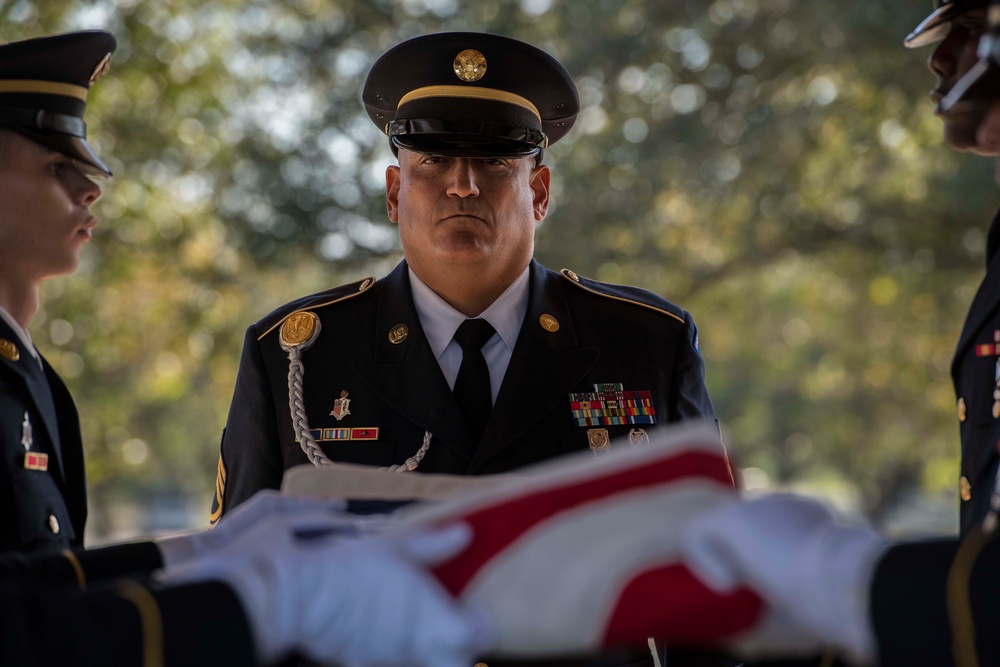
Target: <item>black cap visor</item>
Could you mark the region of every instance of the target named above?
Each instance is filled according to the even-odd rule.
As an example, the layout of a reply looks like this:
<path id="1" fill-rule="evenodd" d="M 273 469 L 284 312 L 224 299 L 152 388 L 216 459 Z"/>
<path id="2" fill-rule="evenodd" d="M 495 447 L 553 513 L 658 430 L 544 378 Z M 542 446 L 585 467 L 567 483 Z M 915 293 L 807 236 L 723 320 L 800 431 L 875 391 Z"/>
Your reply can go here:
<path id="1" fill-rule="evenodd" d="M 487 157 L 524 157 L 534 155 L 547 146 L 547 138 L 542 130 L 537 111 L 515 103 L 493 99 L 462 98 L 459 104 L 453 96 L 446 95 L 419 98 L 402 104 L 386 129 L 393 145 L 413 152 L 446 156 Z"/>
<path id="2" fill-rule="evenodd" d="M 948 35 L 953 20 L 967 11 L 988 5 L 990 0 L 969 0 L 964 2 L 959 0 L 940 6 L 920 23 L 905 39 L 903 44 L 908 48 L 917 48 L 943 40 Z"/>
<path id="3" fill-rule="evenodd" d="M 22 126 L 12 125 L 11 129 L 36 142 L 71 158 L 79 171 L 89 177 L 99 179 L 109 179 L 113 174 L 109 167 L 104 163 L 84 138 L 56 132 L 46 132 Z"/>

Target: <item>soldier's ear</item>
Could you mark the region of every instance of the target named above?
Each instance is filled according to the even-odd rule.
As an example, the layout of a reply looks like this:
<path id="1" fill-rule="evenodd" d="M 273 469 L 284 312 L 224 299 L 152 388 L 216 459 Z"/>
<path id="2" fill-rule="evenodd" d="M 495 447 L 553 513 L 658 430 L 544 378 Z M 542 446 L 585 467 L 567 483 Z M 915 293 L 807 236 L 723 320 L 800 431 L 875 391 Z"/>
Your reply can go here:
<path id="1" fill-rule="evenodd" d="M 386 202 L 388 218 L 393 223 L 398 224 L 398 196 L 400 184 L 400 167 L 393 165 L 387 167 L 385 175 L 386 181 Z"/>
<path id="2" fill-rule="evenodd" d="M 530 183 L 533 194 L 533 208 L 535 220 L 540 223 L 546 216 L 549 205 L 550 181 L 551 173 L 548 165 L 540 165 L 531 170 Z"/>

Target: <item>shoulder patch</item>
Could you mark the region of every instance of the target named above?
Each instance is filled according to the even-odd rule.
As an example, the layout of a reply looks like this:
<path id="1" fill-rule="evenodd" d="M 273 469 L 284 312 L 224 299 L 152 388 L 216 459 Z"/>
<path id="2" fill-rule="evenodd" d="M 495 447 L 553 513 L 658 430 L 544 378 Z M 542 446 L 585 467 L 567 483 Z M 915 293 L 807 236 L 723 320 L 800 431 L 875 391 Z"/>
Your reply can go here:
<path id="1" fill-rule="evenodd" d="M 683 310 L 666 300 L 648 291 L 641 288 L 610 284 L 583 278 L 571 270 L 565 268 L 560 271 L 561 275 L 577 287 L 591 293 L 607 298 L 649 309 L 675 319 L 683 324 L 685 322 Z"/>
<path id="2" fill-rule="evenodd" d="M 339 286 L 295 300 L 280 307 L 260 320 L 257 324 L 258 330 L 264 330 L 258 337 L 259 341 L 281 326 L 284 321 L 294 313 L 307 310 L 312 311 L 358 296 L 370 290 L 378 281 L 373 277 L 369 277 L 359 281 Z"/>

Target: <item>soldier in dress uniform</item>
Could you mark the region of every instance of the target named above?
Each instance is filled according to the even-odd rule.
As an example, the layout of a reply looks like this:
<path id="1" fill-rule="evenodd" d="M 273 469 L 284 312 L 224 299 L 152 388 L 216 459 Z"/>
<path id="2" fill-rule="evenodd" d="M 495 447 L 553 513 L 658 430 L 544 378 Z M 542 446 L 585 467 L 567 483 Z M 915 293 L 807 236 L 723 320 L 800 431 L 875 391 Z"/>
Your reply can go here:
<path id="1" fill-rule="evenodd" d="M 560 64 L 541 50 L 509 38 L 477 33 L 442 33 L 415 38 L 393 47 L 372 66 L 362 94 L 369 116 L 387 135 L 400 164 L 386 169 L 387 215 L 399 228 L 405 258 L 386 278 L 366 278 L 282 306 L 248 329 L 235 392 L 223 440 L 213 520 L 263 488 L 278 488 L 285 468 L 304 463 L 348 462 L 429 472 L 469 475 L 501 472 L 588 447 L 601 453 L 616 436 L 640 445 L 656 425 L 688 418 L 713 418 L 694 322 L 686 311 L 642 289 L 597 283 L 568 270 L 550 271 L 532 258 L 534 228 L 548 210 L 550 168 L 542 163 L 542 152 L 572 127 L 579 105 L 575 84 Z M 458 339 L 480 324 L 485 328 L 466 354 Z M 481 373 L 466 370 L 475 356 Z"/>
<path id="2" fill-rule="evenodd" d="M 971 306 L 957 348 L 952 368 L 962 443 L 960 490 L 961 504 L 961 535 L 956 537 L 892 543 L 870 531 L 841 525 L 823 508 L 803 498 L 775 497 L 733 505 L 697 519 L 686 538 L 687 563 L 722 590 L 744 585 L 760 593 L 772 623 L 769 637 L 756 648 L 774 656 L 794 656 L 824 646 L 852 659 L 852 664 L 921 665 L 968 667 L 1000 664 L 1000 604 L 1000 540 L 996 539 L 1000 522 L 1000 282 L 1000 214 L 996 216 L 988 234 L 986 274 Z M 930 95 L 944 124 L 946 142 L 953 148 L 982 155 L 1000 155 L 1000 2 L 993 0 L 945 0 L 905 41 L 911 48 L 940 41 L 928 63 L 939 82 Z M 831 664 L 807 660 L 765 664 L 796 665 Z"/>
<path id="3" fill-rule="evenodd" d="M 77 410 L 64 384 L 34 346 L 27 328 L 39 304 L 39 283 L 48 278 L 73 272 L 82 246 L 89 240 L 96 220 L 89 208 L 101 196 L 101 188 L 93 179 L 110 177 L 111 171 L 87 143 L 83 115 L 90 86 L 103 76 L 115 46 L 115 37 L 104 31 L 87 31 L 0 45 L 0 452 L 4 453 L 0 471 L 0 551 L 50 552 L 81 545 L 87 512 L 83 454 Z"/>
<path id="4" fill-rule="evenodd" d="M 996 251 L 1000 246 L 1000 214 L 994 219 L 988 235 L 985 276 L 970 307 L 956 350 L 952 366 L 952 374 L 957 398 L 956 412 L 961 436 L 961 468 L 958 483 L 960 498 L 961 529 L 963 533 L 982 520 L 987 511 L 1000 456 L 997 451 L 997 443 L 1000 438 L 1000 300 L 997 296 L 1000 283 L 1000 260 Z M 942 3 L 906 40 L 907 47 L 916 47 L 939 41 L 928 63 L 938 81 L 930 96 L 938 104 L 937 115 L 943 122 L 945 140 L 953 149 L 987 155 L 991 151 L 979 143 L 977 132 L 987 105 L 971 103 L 952 104 L 947 101 L 950 92 L 957 96 L 956 85 L 979 61 L 977 49 L 986 26 L 988 0 L 951 0 Z"/>

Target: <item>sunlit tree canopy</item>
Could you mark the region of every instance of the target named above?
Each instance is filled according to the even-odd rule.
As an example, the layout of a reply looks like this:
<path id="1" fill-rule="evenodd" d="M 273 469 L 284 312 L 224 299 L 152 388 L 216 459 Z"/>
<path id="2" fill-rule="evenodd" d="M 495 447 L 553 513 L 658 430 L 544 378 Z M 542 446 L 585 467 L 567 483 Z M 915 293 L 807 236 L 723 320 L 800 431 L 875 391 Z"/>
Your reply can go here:
<path id="1" fill-rule="evenodd" d="M 83 28 L 109 28 L 120 41 L 110 72 L 91 92 L 87 121 L 92 142 L 116 173 L 96 208 L 101 223 L 76 275 L 48 283 L 31 331 L 39 346 L 70 384 L 83 416 L 95 539 L 205 524 L 244 327 L 293 297 L 388 270 L 402 256 L 397 233 L 385 216 L 384 168 L 394 160 L 384 137 L 363 112 L 359 88 L 376 57 L 404 38 L 447 29 L 496 32 L 534 43 L 561 60 L 580 89 L 582 109 L 574 130 L 545 156 L 553 171 L 554 208 L 538 229 L 536 255 L 545 264 L 595 278 L 647 287 L 691 311 L 699 325 L 710 390 L 736 460 L 752 485 L 810 485 L 855 500 L 859 509 L 890 526 L 893 513 L 919 493 L 942 501 L 957 516 L 958 431 L 949 372 L 952 350 L 984 265 L 985 232 L 997 200 L 990 161 L 948 151 L 927 95 L 934 81 L 924 64 L 930 50 L 904 50 L 901 40 L 930 9 L 930 2 L 758 0 L 631 2 L 604 0 L 197 0 L 0 0 L 0 42 Z"/>

